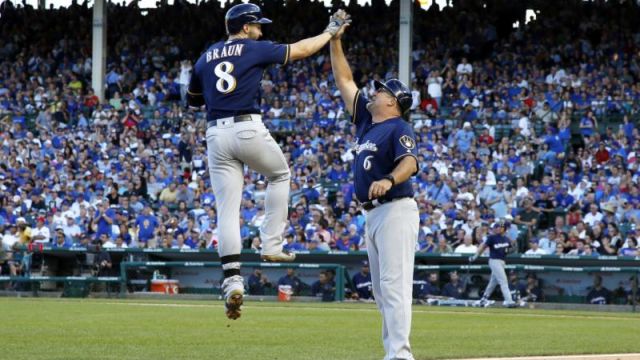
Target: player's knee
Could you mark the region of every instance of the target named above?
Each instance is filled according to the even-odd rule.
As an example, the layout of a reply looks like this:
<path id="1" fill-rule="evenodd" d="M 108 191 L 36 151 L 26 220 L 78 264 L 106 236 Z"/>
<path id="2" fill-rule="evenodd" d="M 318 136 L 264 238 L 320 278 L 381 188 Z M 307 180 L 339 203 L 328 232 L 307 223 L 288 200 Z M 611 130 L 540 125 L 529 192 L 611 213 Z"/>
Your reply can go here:
<path id="1" fill-rule="evenodd" d="M 269 177 L 268 180 L 271 183 L 288 182 L 290 179 L 290 173 L 289 168 L 285 170 L 277 173 Z"/>

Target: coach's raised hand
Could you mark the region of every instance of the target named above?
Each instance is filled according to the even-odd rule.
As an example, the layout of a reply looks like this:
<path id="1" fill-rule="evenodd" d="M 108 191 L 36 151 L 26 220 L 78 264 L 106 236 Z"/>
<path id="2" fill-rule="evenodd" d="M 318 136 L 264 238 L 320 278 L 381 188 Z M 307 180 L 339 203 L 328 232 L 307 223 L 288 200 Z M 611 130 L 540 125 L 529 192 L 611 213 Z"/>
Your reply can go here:
<path id="1" fill-rule="evenodd" d="M 336 37 L 339 32 L 341 36 L 344 31 L 344 28 L 350 24 L 351 20 L 350 16 L 344 10 L 340 9 L 333 14 L 330 18 L 329 23 L 325 29 L 325 32 L 329 33 L 332 37 Z"/>

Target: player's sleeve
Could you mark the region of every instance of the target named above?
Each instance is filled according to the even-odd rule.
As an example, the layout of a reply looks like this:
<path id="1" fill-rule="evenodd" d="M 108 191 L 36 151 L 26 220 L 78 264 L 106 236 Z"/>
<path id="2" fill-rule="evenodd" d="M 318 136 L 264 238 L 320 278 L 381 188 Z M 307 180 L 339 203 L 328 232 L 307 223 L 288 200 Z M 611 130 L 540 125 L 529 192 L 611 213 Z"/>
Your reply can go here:
<path id="1" fill-rule="evenodd" d="M 363 128 L 371 122 L 372 116 L 366 108 L 367 100 L 365 96 L 363 95 L 361 90 L 358 90 L 354 98 L 353 107 L 351 112 L 352 116 L 352 121 L 358 129 L 362 127 Z"/>
<path id="2" fill-rule="evenodd" d="M 408 123 L 403 123 L 402 126 L 396 127 L 393 137 L 394 141 L 392 150 L 393 152 L 394 164 L 396 164 L 402 159 L 407 156 L 411 156 L 415 158 L 417 164 L 417 149 L 415 137 L 414 133 L 412 129 Z"/>
<path id="3" fill-rule="evenodd" d="M 201 81 L 199 77 L 196 73 L 195 68 L 192 72 L 190 81 L 187 92 L 187 99 L 189 106 L 199 107 L 205 104 L 202 87 Z"/>
<path id="4" fill-rule="evenodd" d="M 259 63 L 263 65 L 278 64 L 285 65 L 289 62 L 290 50 L 290 46 L 287 44 L 281 44 L 275 43 L 268 41 L 258 41 L 250 44 L 250 45 L 256 48 L 252 50 L 254 50 Z"/>

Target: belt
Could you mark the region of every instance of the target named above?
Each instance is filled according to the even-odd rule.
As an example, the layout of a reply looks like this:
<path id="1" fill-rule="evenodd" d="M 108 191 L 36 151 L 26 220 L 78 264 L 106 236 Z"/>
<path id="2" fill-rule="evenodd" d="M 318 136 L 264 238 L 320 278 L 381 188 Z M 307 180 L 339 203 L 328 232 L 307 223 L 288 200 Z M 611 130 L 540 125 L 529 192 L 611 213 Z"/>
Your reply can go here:
<path id="1" fill-rule="evenodd" d="M 375 199 L 374 200 L 361 203 L 361 207 L 366 211 L 369 211 L 373 209 L 386 203 L 392 202 L 398 200 L 404 199 L 407 198 L 411 198 L 406 196 L 404 197 L 400 197 L 388 199 L 385 198 Z"/>
<path id="2" fill-rule="evenodd" d="M 255 114 L 243 114 L 245 115 L 240 115 L 229 117 L 221 118 L 213 120 L 208 121 L 208 127 L 213 127 L 233 124 L 236 123 L 250 121 L 261 121 L 261 115 Z"/>

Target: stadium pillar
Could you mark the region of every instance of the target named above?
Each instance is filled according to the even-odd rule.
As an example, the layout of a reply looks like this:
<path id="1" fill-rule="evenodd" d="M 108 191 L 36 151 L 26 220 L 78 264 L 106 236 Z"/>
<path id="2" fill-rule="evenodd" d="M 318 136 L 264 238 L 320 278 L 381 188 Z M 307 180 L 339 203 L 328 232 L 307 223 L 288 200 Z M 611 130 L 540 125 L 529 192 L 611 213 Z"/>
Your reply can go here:
<path id="1" fill-rule="evenodd" d="M 102 103 L 104 99 L 104 90 L 106 55 L 107 15 L 105 3 L 105 0 L 95 0 L 93 10 L 93 19 L 92 54 L 92 87 Z"/>
<path id="2" fill-rule="evenodd" d="M 412 48 L 413 8 L 413 0 L 400 0 L 399 35 L 399 70 L 398 75 L 400 80 L 411 87 L 411 69 L 412 61 L 411 56 Z"/>
<path id="3" fill-rule="evenodd" d="M 38 0 L 37 5 L 38 3 L 38 9 L 41 10 L 45 10 L 46 8 L 46 0 Z"/>

